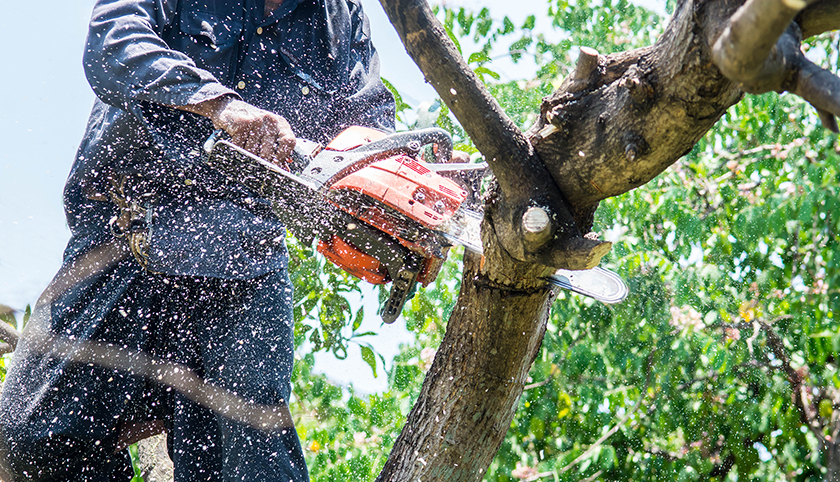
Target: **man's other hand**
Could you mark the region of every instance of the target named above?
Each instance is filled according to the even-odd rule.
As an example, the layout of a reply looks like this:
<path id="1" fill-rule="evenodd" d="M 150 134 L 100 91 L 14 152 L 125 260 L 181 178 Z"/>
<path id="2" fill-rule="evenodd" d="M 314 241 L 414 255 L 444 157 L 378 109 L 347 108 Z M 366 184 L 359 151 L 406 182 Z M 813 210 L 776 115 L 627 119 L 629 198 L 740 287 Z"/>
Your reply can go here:
<path id="1" fill-rule="evenodd" d="M 260 109 L 243 101 L 230 97 L 221 97 L 197 104 L 178 107 L 178 108 L 204 116 L 212 120 L 215 127 L 226 131 L 231 137 L 233 143 L 269 161 L 282 166 L 289 161 L 290 155 L 295 146 L 295 136 L 288 122 L 283 117 L 268 111 Z"/>
<path id="2" fill-rule="evenodd" d="M 457 150 L 453 150 L 450 162 L 457 163 L 467 163 L 471 162 L 471 157 L 469 153 L 463 151 Z"/>

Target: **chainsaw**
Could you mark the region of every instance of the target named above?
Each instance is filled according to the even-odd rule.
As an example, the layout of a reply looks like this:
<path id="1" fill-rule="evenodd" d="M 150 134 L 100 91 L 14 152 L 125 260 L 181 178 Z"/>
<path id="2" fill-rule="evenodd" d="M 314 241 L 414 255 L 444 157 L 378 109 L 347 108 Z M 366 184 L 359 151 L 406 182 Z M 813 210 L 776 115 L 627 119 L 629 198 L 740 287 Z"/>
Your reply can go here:
<path id="1" fill-rule="evenodd" d="M 431 128 L 391 134 L 365 127 L 353 126 L 343 131 L 326 146 L 299 138 L 285 169 L 263 159 L 221 138 L 222 131 L 217 131 L 204 144 L 208 164 L 232 180 L 245 186 L 258 195 L 271 201 L 275 212 L 298 241 L 310 246 L 317 241 L 317 251 L 333 263 L 354 276 L 374 284 L 392 283 L 389 295 L 379 313 L 386 323 L 393 323 L 415 291 L 417 283 L 426 285 L 435 279 L 452 245 L 459 244 L 472 251 L 481 253 L 480 224 L 483 215 L 477 194 L 480 181 L 487 169 L 486 163 L 451 163 L 453 148 L 451 136 L 440 128 Z M 626 297 L 628 290 L 621 278 L 610 271 L 598 267 L 583 271 L 560 270 L 548 279 L 550 283 L 607 303 L 618 303 Z"/>

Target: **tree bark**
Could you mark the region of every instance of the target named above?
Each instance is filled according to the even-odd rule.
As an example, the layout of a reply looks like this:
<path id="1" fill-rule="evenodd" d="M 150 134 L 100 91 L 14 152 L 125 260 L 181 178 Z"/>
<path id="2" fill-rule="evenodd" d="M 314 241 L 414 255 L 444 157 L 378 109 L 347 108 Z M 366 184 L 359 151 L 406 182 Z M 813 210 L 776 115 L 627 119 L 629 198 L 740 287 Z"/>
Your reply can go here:
<path id="1" fill-rule="evenodd" d="M 714 2 L 719 8 L 711 8 L 711 2 L 687 1 L 680 5 L 666 31 L 654 46 L 599 58 L 598 67 L 588 75 L 575 75 L 542 102 L 540 119 L 528 132 L 528 136 L 565 194 L 578 211 L 596 205 L 600 200 L 621 194 L 646 183 L 689 151 L 742 94 L 735 84 L 721 74 L 712 61 L 708 38 L 716 38 L 721 18 L 726 18 L 733 8 L 725 2 Z"/>

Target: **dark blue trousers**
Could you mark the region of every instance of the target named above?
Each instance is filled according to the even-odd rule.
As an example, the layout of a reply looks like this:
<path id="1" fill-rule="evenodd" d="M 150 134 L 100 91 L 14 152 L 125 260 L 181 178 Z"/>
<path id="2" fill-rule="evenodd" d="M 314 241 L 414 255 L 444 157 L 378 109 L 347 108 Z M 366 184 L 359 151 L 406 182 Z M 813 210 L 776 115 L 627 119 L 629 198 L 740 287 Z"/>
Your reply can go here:
<path id="1" fill-rule="evenodd" d="M 94 341 L 189 367 L 204 380 L 255 403 L 273 405 L 288 403 L 293 356 L 292 288 L 285 270 L 248 280 L 163 276 L 145 272 L 124 250 L 112 247 L 69 260 L 36 306 L 8 372 L 0 400 L 0 456 L 3 468 L 14 481 L 128 481 L 133 475 L 127 450 L 118 450 L 120 429 L 134 423 L 157 420 L 165 426 L 177 481 L 309 481 L 298 437 L 292 426 L 284 430 L 263 431 L 228 418 L 153 380 L 96 363 L 72 361 L 39 342 L 36 333 L 58 335 L 67 340 Z"/>

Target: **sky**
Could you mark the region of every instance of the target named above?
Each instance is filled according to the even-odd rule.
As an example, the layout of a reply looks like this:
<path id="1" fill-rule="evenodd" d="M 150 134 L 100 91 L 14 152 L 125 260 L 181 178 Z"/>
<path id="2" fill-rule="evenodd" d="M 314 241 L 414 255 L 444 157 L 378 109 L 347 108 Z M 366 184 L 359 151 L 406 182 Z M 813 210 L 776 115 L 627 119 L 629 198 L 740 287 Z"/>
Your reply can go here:
<path id="1" fill-rule="evenodd" d="M 60 267 L 63 250 L 70 235 L 65 222 L 62 205 L 62 188 L 81 138 L 94 97 L 82 71 L 81 58 L 93 0 L 48 0 L 42 1 L 0 0 L 0 71 L 0 303 L 18 310 L 35 301 Z M 378 2 L 374 0 L 361 0 L 371 22 L 372 36 L 382 61 L 382 76 L 394 84 L 410 105 L 417 106 L 423 101 L 435 99 L 436 95 L 408 56 Z M 544 14 L 547 4 L 545 0 L 447 0 L 448 6 L 462 6 L 476 10 L 486 5 L 495 19 L 508 15 L 519 26 L 528 14 L 537 14 L 536 29 L 551 33 Z M 383 375 L 374 380 L 358 354 L 358 350 L 351 350 L 349 360 L 336 365 L 319 355 L 318 365 L 334 367 L 329 376 L 340 383 L 352 382 L 376 390 L 385 386 Z M 389 360 L 396 352 L 398 343 L 410 338 L 400 319 L 392 325 L 380 326 L 375 307 L 367 308 L 365 325 L 381 334 L 371 344 Z M 532 70 L 527 66 L 502 62 L 492 65 L 507 80 L 526 78 Z M 661 12 L 665 0 L 639 0 L 640 4 Z"/>

